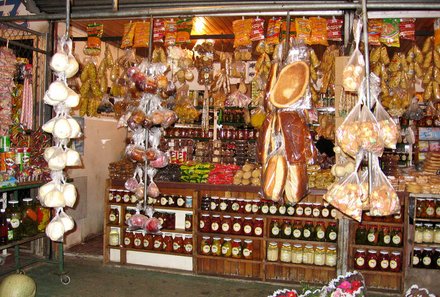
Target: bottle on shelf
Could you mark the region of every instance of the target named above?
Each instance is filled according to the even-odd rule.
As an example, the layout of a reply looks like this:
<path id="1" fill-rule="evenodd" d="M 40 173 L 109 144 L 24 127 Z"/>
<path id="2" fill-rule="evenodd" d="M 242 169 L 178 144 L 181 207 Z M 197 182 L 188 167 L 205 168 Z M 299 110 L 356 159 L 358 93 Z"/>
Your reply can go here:
<path id="1" fill-rule="evenodd" d="M 0 245 L 3 245 L 7 244 L 8 240 L 8 224 L 5 209 L 1 209 L 0 212 Z"/>

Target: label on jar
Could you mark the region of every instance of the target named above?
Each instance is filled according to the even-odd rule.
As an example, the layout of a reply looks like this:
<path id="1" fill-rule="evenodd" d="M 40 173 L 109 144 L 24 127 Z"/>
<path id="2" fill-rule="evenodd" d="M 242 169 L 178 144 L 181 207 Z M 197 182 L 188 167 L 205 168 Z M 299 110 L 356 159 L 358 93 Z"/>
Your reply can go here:
<path id="1" fill-rule="evenodd" d="M 269 207 L 267 205 L 263 205 L 261 209 L 261 210 L 263 214 L 267 214 L 269 210 Z"/>
<path id="2" fill-rule="evenodd" d="M 319 239 L 323 239 L 325 236 L 325 232 L 321 230 L 317 232 L 317 238 Z"/>
<path id="3" fill-rule="evenodd" d="M 399 245 L 401 241 L 401 240 L 400 236 L 396 235 L 394 236 L 393 236 L 392 240 L 395 245 Z"/>
<path id="4" fill-rule="evenodd" d="M 248 225 L 244 226 L 244 233 L 247 234 L 251 234 L 252 232 L 252 227 Z"/>
<path id="5" fill-rule="evenodd" d="M 109 215 L 109 218 L 110 222 L 114 222 L 116 221 L 116 217 L 113 213 Z M 17 227 L 14 227 L 13 222 L 15 219 L 11 219 L 11 224 L 13 228 L 15 228 Z"/>
<path id="6" fill-rule="evenodd" d="M 429 217 L 434 216 L 435 210 L 432 206 L 430 206 L 426 208 L 426 213 Z"/>
<path id="7" fill-rule="evenodd" d="M 162 197 L 160 201 L 162 206 L 167 205 L 168 201 L 169 200 L 165 197 Z"/>
<path id="8" fill-rule="evenodd" d="M 337 214 L 337 210 L 336 209 L 332 209 L 330 213 L 332 218 L 336 218 Z"/>
<path id="9" fill-rule="evenodd" d="M 425 266 L 429 266 L 431 263 L 431 258 L 429 256 L 425 256 L 423 259 L 423 263 Z"/>
<path id="10" fill-rule="evenodd" d="M 241 224 L 239 223 L 234 223 L 233 225 L 233 229 L 235 232 L 239 232 L 241 229 Z"/>
<path id="11" fill-rule="evenodd" d="M 222 211 L 225 211 L 227 208 L 227 203 L 225 202 L 221 202 L 219 208 L 220 206 L 220 210 Z"/>
<path id="12" fill-rule="evenodd" d="M 281 215 L 284 215 L 286 212 L 286 206 L 282 205 L 278 208 L 280 209 L 278 210 Z"/>
<path id="13" fill-rule="evenodd" d="M 128 244 L 129 246 L 131 242 L 130 238 L 126 237 L 124 239 L 124 245 L 128 246 Z"/>
<path id="14" fill-rule="evenodd" d="M 292 231 L 291 227 L 290 226 L 286 226 L 285 228 L 284 226 L 284 235 L 289 236 L 291 235 Z"/>
<path id="15" fill-rule="evenodd" d="M 256 227 L 254 231 L 255 235 L 260 236 L 261 235 L 263 230 L 262 229 L 261 227 Z"/>
<path id="16" fill-rule="evenodd" d="M 279 234 L 280 230 L 277 226 L 274 226 L 271 231 L 272 231 L 272 235 L 276 235 L 275 236 Z"/>
<path id="17" fill-rule="evenodd" d="M 440 258 L 438 258 L 436 262 L 437 262 L 437 268 L 439 268 L 440 266 Z"/>
<path id="18" fill-rule="evenodd" d="M 223 223 L 222 226 L 222 231 L 224 232 L 228 232 L 230 227 L 231 226 L 227 223 Z"/>
<path id="19" fill-rule="evenodd" d="M 304 209 L 304 213 L 306 216 L 310 216 L 312 214 L 312 210 L 311 207 L 307 207 Z"/>
<path id="20" fill-rule="evenodd" d="M 384 244 L 389 245 L 391 241 L 391 236 L 389 235 L 385 235 L 383 240 L 384 242 Z"/>
<path id="21" fill-rule="evenodd" d="M 134 195 L 131 195 L 130 201 L 132 202 L 130 203 L 134 203 L 138 200 L 137 196 L 133 194 Z"/>
<path id="22" fill-rule="evenodd" d="M 429 243 L 433 242 L 433 232 L 428 230 L 425 230 L 423 233 L 423 242 Z"/>
<path id="23" fill-rule="evenodd" d="M 127 203 L 130 201 L 130 195 L 128 194 L 124 194 L 123 199 L 124 202 Z"/>
<path id="24" fill-rule="evenodd" d="M 375 234 L 373 233 L 369 233 L 367 237 L 368 241 L 369 243 L 370 241 L 370 243 L 375 241 Z"/>
<path id="25" fill-rule="evenodd" d="M 296 210 L 296 212 L 298 216 L 302 216 L 304 212 L 303 208 L 302 207 L 298 207 Z"/>
<path id="26" fill-rule="evenodd" d="M 249 213 L 252 212 L 252 204 L 248 203 L 245 205 L 245 211 Z"/>
<path id="27" fill-rule="evenodd" d="M 232 255 L 237 256 L 239 255 L 239 248 L 237 247 L 233 247 L 232 250 Z"/>
<path id="28" fill-rule="evenodd" d="M 301 236 L 301 230 L 297 229 L 296 228 L 293 232 L 293 236 L 296 238 L 300 238 Z"/>
<path id="29" fill-rule="evenodd" d="M 440 217 L 440 207 L 437 207 L 436 210 L 436 216 L 439 217 Z"/>
<path id="30" fill-rule="evenodd" d="M 211 230 L 215 232 L 216 231 L 218 231 L 220 226 L 219 225 L 217 222 L 213 222 L 211 225 Z"/>
<path id="31" fill-rule="evenodd" d="M 326 258 L 326 265 L 329 266 L 335 266 L 336 264 L 336 255 L 327 255 Z"/>
<path id="32" fill-rule="evenodd" d="M 326 208 L 325 207 L 322 211 L 322 216 L 325 218 L 327 218 L 329 215 L 330 214 L 328 209 Z"/>
<path id="33" fill-rule="evenodd" d="M 239 204 L 236 202 L 234 202 L 231 207 L 234 212 L 235 210 L 235 212 L 239 210 Z"/>
<path id="34" fill-rule="evenodd" d="M 258 204 L 252 204 L 252 211 L 253 213 L 257 213 L 259 209 L 259 208 Z"/>
<path id="35" fill-rule="evenodd" d="M 295 253 L 292 259 L 292 262 L 295 263 L 302 263 L 303 259 L 303 256 L 302 252 L 298 252 L 296 253 Z"/>
<path id="36" fill-rule="evenodd" d="M 320 215 L 320 210 L 316 208 L 314 208 L 312 213 L 314 217 L 319 217 Z"/>
<path id="37" fill-rule="evenodd" d="M 337 233 L 333 231 L 329 233 L 329 239 L 333 241 L 336 240 L 337 236 Z"/>
<path id="38" fill-rule="evenodd" d="M 149 246 L 149 240 L 145 239 L 143 241 L 143 246 L 144 248 L 148 248 Z"/>
<path id="39" fill-rule="evenodd" d="M 188 253 L 192 252 L 193 247 L 192 244 L 189 243 L 185 245 L 185 251 Z"/>
<path id="40" fill-rule="evenodd" d="M 226 255 L 228 252 L 229 248 L 225 246 L 223 246 L 221 250 L 222 250 L 222 255 Z"/>
<path id="41" fill-rule="evenodd" d="M 19 227 L 20 223 L 20 220 L 16 218 L 11 218 L 10 223 L 12 227 L 13 229 L 14 227 L 14 229 Z"/>
<path id="42" fill-rule="evenodd" d="M 218 252 L 218 249 L 217 245 L 213 245 L 211 248 L 212 253 L 215 254 Z"/>
<path id="43" fill-rule="evenodd" d="M 275 205 L 271 205 L 269 209 L 270 214 L 276 214 L 277 210 L 277 206 Z"/>
<path id="44" fill-rule="evenodd" d="M 325 262 L 324 257 L 324 256 L 320 254 L 315 254 L 314 260 L 314 264 L 317 265 L 324 265 Z"/>
<path id="45" fill-rule="evenodd" d="M 205 225 L 204 221 L 200 221 L 199 224 L 199 228 L 202 229 L 206 226 Z"/>
<path id="46" fill-rule="evenodd" d="M 129 220 L 131 218 L 132 214 L 130 213 L 126 213 L 125 216 L 125 221 Z M 110 216 L 112 216 L 111 214 Z"/>
<path id="47" fill-rule="evenodd" d="M 185 229 L 190 229 L 192 224 L 193 223 L 189 220 L 186 220 L 185 223 Z"/>
<path id="48" fill-rule="evenodd" d="M 391 260 L 390 263 L 390 268 L 394 270 L 395 269 L 397 268 L 397 261 L 393 260 Z"/>
<path id="49" fill-rule="evenodd" d="M 202 248 L 203 253 L 205 254 L 209 254 L 209 253 L 211 249 L 209 245 L 204 245 Z"/>
<path id="50" fill-rule="evenodd" d="M 134 242 L 134 246 L 139 247 L 140 247 L 142 243 L 141 239 L 137 238 L 135 238 L 133 244 Z"/>
<path id="51" fill-rule="evenodd" d="M 360 257 L 356 259 L 356 264 L 360 267 L 362 267 L 364 265 L 365 261 L 365 259 L 361 257 Z"/>
<path id="52" fill-rule="evenodd" d="M 289 206 L 287 209 L 287 214 L 291 216 L 294 215 L 295 211 L 295 208 L 293 206 Z"/>
<path id="53" fill-rule="evenodd" d="M 434 243 L 440 243 L 440 230 L 436 230 L 434 234 Z"/>
<path id="54" fill-rule="evenodd" d="M 375 268 L 377 264 L 376 260 L 374 259 L 370 259 L 368 262 L 368 266 L 371 268 Z"/>
<path id="55" fill-rule="evenodd" d="M 13 230 L 8 230 L 8 241 L 12 241 L 14 238 L 14 234 Z"/>
<path id="56" fill-rule="evenodd" d="M 246 249 L 243 249 L 243 256 L 246 257 L 250 257 L 251 253 L 251 252 L 248 248 L 244 248 Z"/>
<path id="57" fill-rule="evenodd" d="M 121 200 L 121 195 L 120 194 L 116 194 L 114 197 L 116 202 L 119 203 Z"/>
<path id="58" fill-rule="evenodd" d="M 389 265 L 389 261 L 387 260 L 382 260 L 380 264 L 382 269 L 387 269 Z"/>
<path id="59" fill-rule="evenodd" d="M 108 196 L 109 201 L 112 201 L 114 199 L 114 195 L 110 192 Z"/>
<path id="60" fill-rule="evenodd" d="M 211 202 L 210 207 L 211 210 L 216 210 L 217 206 L 216 202 Z"/>
<path id="61" fill-rule="evenodd" d="M 414 266 L 419 264 L 420 262 L 420 260 L 418 256 L 413 256 L 412 264 L 414 265 Z"/>
<path id="62" fill-rule="evenodd" d="M 158 218 L 160 225 L 162 225 L 163 227 L 164 223 L 164 218 L 160 217 Z"/>
<path id="63" fill-rule="evenodd" d="M 168 199 L 168 203 L 169 205 L 173 205 L 174 203 L 173 197 L 169 197 Z"/>
<path id="64" fill-rule="evenodd" d="M 185 205 L 185 200 L 181 197 L 180 196 L 177 200 L 177 204 L 180 208 L 181 207 Z"/>
<path id="65" fill-rule="evenodd" d="M 306 229 L 304 231 L 304 236 L 305 238 L 309 238 L 311 235 L 311 234 L 310 230 Z"/>
<path id="66" fill-rule="evenodd" d="M 173 245 L 173 250 L 176 251 L 180 249 L 180 244 L 179 244 L 176 242 L 174 242 Z"/>

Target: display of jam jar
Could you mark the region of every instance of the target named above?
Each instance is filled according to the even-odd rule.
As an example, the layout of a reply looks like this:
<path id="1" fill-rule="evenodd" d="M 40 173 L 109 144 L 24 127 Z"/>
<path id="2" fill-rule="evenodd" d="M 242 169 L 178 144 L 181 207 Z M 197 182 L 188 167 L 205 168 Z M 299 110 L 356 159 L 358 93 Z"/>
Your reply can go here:
<path id="1" fill-rule="evenodd" d="M 241 258 L 242 256 L 242 249 L 241 242 L 243 242 L 239 239 L 234 239 L 232 243 L 232 250 L 231 248 L 232 253 L 232 257 L 235 258 Z"/>
<path id="2" fill-rule="evenodd" d="M 132 247 L 136 249 L 142 249 L 143 247 L 143 242 L 144 236 L 142 232 L 134 232 L 133 235 L 133 243 Z"/>
<path id="3" fill-rule="evenodd" d="M 181 234 L 175 234 L 174 239 L 173 237 L 172 247 L 172 251 L 176 253 L 183 253 L 184 249 L 184 243 L 183 238 Z"/>
<path id="4" fill-rule="evenodd" d="M 296 204 L 296 206 L 295 211 L 297 216 L 302 217 L 304 214 L 304 205 L 303 203 L 300 203 Z"/>
<path id="5" fill-rule="evenodd" d="M 361 224 L 360 224 L 356 230 L 355 239 L 355 243 L 361 245 L 366 244 L 367 238 L 367 230 L 365 225 Z"/>
<path id="6" fill-rule="evenodd" d="M 211 238 L 209 237 L 202 237 L 201 245 L 200 246 L 200 250 L 202 255 L 210 255 L 211 251 Z"/>
<path id="7" fill-rule="evenodd" d="M 306 221 L 304 225 L 303 232 L 303 239 L 306 240 L 311 240 L 313 241 L 315 239 L 314 234 L 314 227 L 312 222 L 310 221 Z"/>
<path id="8" fill-rule="evenodd" d="M 114 201 L 114 197 L 116 190 L 117 189 L 109 189 L 108 194 L 108 200 L 109 202 L 113 202 Z"/>
<path id="9" fill-rule="evenodd" d="M 109 245 L 112 246 L 119 246 L 119 231 L 115 229 L 112 229 L 109 234 Z"/>
<path id="10" fill-rule="evenodd" d="M 124 247 L 129 248 L 131 248 L 133 245 L 133 233 L 126 230 L 124 233 L 123 244 L 124 242 Z"/>
<path id="11" fill-rule="evenodd" d="M 416 247 L 413 249 L 412 266 L 416 268 L 421 268 L 423 267 L 422 256 L 422 252 L 421 248 Z"/>
<path id="12" fill-rule="evenodd" d="M 436 203 L 434 199 L 427 199 L 426 212 L 426 217 L 429 218 L 435 218 L 436 216 Z"/>
<path id="13" fill-rule="evenodd" d="M 131 199 L 130 191 L 126 190 L 123 190 L 122 193 L 122 202 L 125 203 L 129 203 Z"/>
<path id="14" fill-rule="evenodd" d="M 286 215 L 287 210 L 287 206 L 283 204 L 284 205 L 280 205 L 278 208 L 278 214 L 282 216 Z"/>
<path id="15" fill-rule="evenodd" d="M 325 265 L 326 254 L 325 250 L 323 246 L 317 246 L 315 250 L 314 259 L 314 265 L 321 266 Z"/>
<path id="16" fill-rule="evenodd" d="M 231 232 L 232 226 L 232 219 L 230 215 L 224 215 L 221 220 L 221 232 L 227 234 Z"/>
<path id="17" fill-rule="evenodd" d="M 184 251 L 182 251 L 186 254 L 192 254 L 193 250 L 193 239 L 192 235 L 185 235 L 183 243 Z"/>
<path id="18" fill-rule="evenodd" d="M 244 218 L 243 227 L 243 234 L 247 236 L 252 236 L 253 234 L 254 225 L 253 221 L 251 217 L 246 217 Z"/>
<path id="19" fill-rule="evenodd" d="M 211 219 L 209 214 L 203 214 L 200 216 L 199 223 L 199 230 L 202 232 L 208 232 L 210 231 L 211 223 Z"/>
<path id="20" fill-rule="evenodd" d="M 253 241 L 251 240 L 244 240 L 243 251 L 242 250 L 243 257 L 244 259 L 251 260 L 253 257 Z"/>
<path id="21" fill-rule="evenodd" d="M 181 208 L 185 207 L 186 202 L 186 198 L 184 196 L 180 195 L 179 195 L 176 200 L 176 206 Z"/>
<path id="22" fill-rule="evenodd" d="M 440 269 L 440 249 L 438 248 L 435 249 L 434 258 L 434 263 L 433 268 L 438 269 Z"/>
<path id="23" fill-rule="evenodd" d="M 164 233 L 163 236 L 162 250 L 166 252 L 172 252 L 173 250 L 173 239 L 172 235 L 168 233 Z"/>
<path id="24" fill-rule="evenodd" d="M 281 237 L 285 239 L 290 239 L 292 235 L 292 228 L 291 221 L 287 220 L 284 220 L 281 226 Z"/>
<path id="25" fill-rule="evenodd" d="M 337 240 L 338 234 L 338 230 L 337 226 L 335 222 L 330 222 L 327 227 L 326 229 L 326 233 L 325 237 L 327 242 L 336 242 Z"/>
<path id="26" fill-rule="evenodd" d="M 310 217 L 312 216 L 313 204 L 309 202 L 305 202 L 307 203 L 304 203 L 304 216 L 306 217 Z"/>
<path id="27" fill-rule="evenodd" d="M 239 212 L 240 208 L 240 205 L 236 198 L 231 198 L 229 199 L 230 201 L 231 207 L 231 211 L 235 212 Z"/>
<path id="28" fill-rule="evenodd" d="M 276 215 L 278 212 L 278 205 L 274 202 L 272 202 L 269 206 L 269 214 L 272 215 Z"/>
<path id="29" fill-rule="evenodd" d="M 259 237 L 263 236 L 264 221 L 263 218 L 256 218 L 254 224 L 254 235 Z"/>
<path id="30" fill-rule="evenodd" d="M 118 189 L 114 191 L 114 202 L 119 203 L 122 201 L 123 191 L 123 190 Z"/>
<path id="31" fill-rule="evenodd" d="M 261 211 L 262 214 L 269 214 L 269 202 L 267 201 L 263 201 L 261 207 L 260 211 Z"/>
<path id="32" fill-rule="evenodd" d="M 244 203 L 244 213 L 248 213 L 248 214 L 252 213 L 252 202 L 253 204 L 252 200 L 245 200 Z"/>
<path id="33" fill-rule="evenodd" d="M 433 268 L 434 252 L 432 248 L 424 248 L 422 254 L 422 267 L 425 268 Z"/>
<path id="34" fill-rule="evenodd" d="M 153 249 L 154 241 L 154 236 L 151 234 L 145 234 L 143 240 L 143 248 L 146 250 L 151 250 Z"/>
<path id="35" fill-rule="evenodd" d="M 281 226 L 279 221 L 275 219 L 271 221 L 270 226 L 270 237 L 275 238 L 280 238 L 281 236 Z"/>
<path id="36" fill-rule="evenodd" d="M 326 239 L 326 228 L 324 222 L 319 221 L 319 222 L 316 223 L 314 231 L 315 236 L 315 240 L 318 241 L 325 241 Z"/>
<path id="37" fill-rule="evenodd" d="M 378 234 L 378 245 L 381 246 L 390 246 L 391 244 L 391 235 L 390 228 L 386 226 L 382 226 L 379 231 Z M 396 236 L 395 241 L 398 242 L 398 238 Z"/>
<path id="38" fill-rule="evenodd" d="M 291 204 L 289 204 L 287 205 L 287 209 L 286 211 L 287 215 L 292 216 L 295 214 L 295 206 Z"/>
<path id="39" fill-rule="evenodd" d="M 211 198 L 207 195 L 206 194 L 202 197 L 201 206 L 201 210 L 207 211 L 210 210 L 210 206 Z"/>
<path id="40" fill-rule="evenodd" d="M 434 240 L 434 229 L 433 224 L 429 223 L 425 223 L 427 224 L 424 224 L 423 234 L 422 239 L 423 237 L 423 243 L 432 243 Z"/>
<path id="41" fill-rule="evenodd" d="M 213 215 L 211 218 L 211 220 L 210 231 L 216 233 L 220 232 L 221 224 L 221 220 L 220 215 Z"/>
<path id="42" fill-rule="evenodd" d="M 402 229 L 400 228 L 393 228 L 390 235 L 391 237 L 391 246 L 395 247 L 399 247 L 402 246 L 403 238 Z"/>
<path id="43" fill-rule="evenodd" d="M 400 252 L 394 251 L 392 253 L 391 251 L 389 266 L 389 270 L 393 272 L 397 272 L 401 271 L 402 265 L 402 257 Z"/>
<path id="44" fill-rule="evenodd" d="M 210 209 L 211 211 L 215 211 L 219 210 L 219 207 L 220 201 L 219 197 L 216 196 L 212 196 L 211 198 L 210 205 Z"/>
<path id="45" fill-rule="evenodd" d="M 379 262 L 380 270 L 384 271 L 388 271 L 389 270 L 390 260 L 390 256 L 388 251 L 380 251 L 378 260 Z"/>
<path id="46" fill-rule="evenodd" d="M 280 261 L 283 262 L 287 263 L 291 262 L 292 256 L 292 251 L 291 244 L 289 243 L 283 243 L 281 248 L 280 255 Z"/>
<path id="47" fill-rule="evenodd" d="M 243 230 L 242 229 L 242 218 L 240 216 L 236 216 L 233 218 L 232 225 L 232 231 L 231 233 L 235 235 L 239 235 L 242 234 Z"/>
<path id="48" fill-rule="evenodd" d="M 302 238 L 303 228 L 303 227 L 300 221 L 294 221 L 294 223 L 292 229 L 292 238 L 295 239 L 300 240 Z"/>
<path id="49" fill-rule="evenodd" d="M 229 205 L 228 198 L 224 197 L 220 198 L 219 206 L 219 210 L 222 211 L 228 211 L 229 209 Z"/>
<path id="50" fill-rule="evenodd" d="M 193 215 L 188 213 L 186 214 L 185 215 L 185 231 L 192 231 L 192 227 Z"/>
<path id="51" fill-rule="evenodd" d="M 439 219 L 440 219 L 440 199 L 437 199 L 436 202 L 436 211 L 435 209 L 436 214 L 436 218 Z"/>
<path id="52" fill-rule="evenodd" d="M 327 248 L 326 255 L 325 265 L 328 266 L 332 267 L 336 266 L 337 258 L 337 254 L 336 247 L 331 247 L 331 246 Z"/>
<path id="53" fill-rule="evenodd" d="M 329 203 L 325 202 L 324 201 L 321 211 L 321 216 L 324 218 L 329 218 L 330 216 L 330 207 Z"/>
<path id="54" fill-rule="evenodd" d="M 254 199 L 253 201 L 252 199 L 252 212 L 253 214 L 257 214 L 260 213 L 261 203 L 262 202 L 258 199 Z"/>
<path id="55" fill-rule="evenodd" d="M 371 270 L 376 270 L 378 267 L 378 255 L 376 250 L 368 250 L 367 254 L 367 258 L 366 260 L 367 264 L 367 268 Z"/>
<path id="56" fill-rule="evenodd" d="M 37 234 L 38 232 L 38 222 L 37 211 L 32 198 L 24 198 L 22 201 L 22 206 L 21 208 L 22 212 L 21 217 L 22 223 L 21 221 L 22 227 L 22 235 L 25 236 L 33 236 Z"/>
<path id="57" fill-rule="evenodd" d="M 369 225 L 368 232 L 367 230 L 366 244 L 371 245 L 375 245 L 377 244 L 378 236 L 378 227 L 374 225 Z"/>
<path id="58" fill-rule="evenodd" d="M 440 242 L 440 225 L 438 222 L 436 225 L 435 223 L 434 234 L 434 238 L 433 242 L 437 244 L 439 244 Z"/>
<path id="59" fill-rule="evenodd" d="M 221 254 L 221 247 L 222 249 L 221 238 L 219 237 L 214 237 L 212 242 L 211 249 L 211 255 L 214 256 L 220 256 Z"/>
<path id="60" fill-rule="evenodd" d="M 231 238 L 224 238 L 223 241 L 222 246 L 222 250 L 221 252 L 222 256 L 227 257 L 231 257 L 232 253 L 232 245 Z"/>
<path id="61" fill-rule="evenodd" d="M 313 217 L 317 218 L 321 217 L 321 213 L 322 207 L 321 203 L 313 203 L 312 214 Z"/>
<path id="62" fill-rule="evenodd" d="M 355 253 L 354 260 L 354 265 L 355 269 L 366 269 L 367 265 L 367 254 L 365 250 L 363 249 L 357 249 Z"/>
<path id="63" fill-rule="evenodd" d="M 278 244 L 275 242 L 270 242 L 267 248 L 267 257 L 266 255 L 267 261 L 274 262 L 278 261 L 278 257 L 279 251 Z"/>

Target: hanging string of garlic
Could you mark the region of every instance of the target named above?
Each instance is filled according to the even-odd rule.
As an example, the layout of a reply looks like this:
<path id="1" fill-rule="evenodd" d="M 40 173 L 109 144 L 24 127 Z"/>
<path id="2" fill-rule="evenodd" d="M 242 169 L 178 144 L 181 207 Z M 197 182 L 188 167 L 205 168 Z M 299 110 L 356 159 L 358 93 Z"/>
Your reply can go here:
<path id="1" fill-rule="evenodd" d="M 54 146 L 47 148 L 44 153 L 44 157 L 51 171 L 51 181 L 40 187 L 38 193 L 38 198 L 43 206 L 48 207 L 55 208 L 55 215 L 46 228 L 46 233 L 49 238 L 54 241 L 62 241 L 64 234 L 74 228 L 74 222 L 72 218 L 64 212 L 64 207 L 73 207 L 77 198 L 77 191 L 73 184 L 67 183 L 65 177 L 63 170 L 68 166 L 77 166 L 81 164 L 80 154 L 72 149 L 68 148 L 68 144 L 71 139 L 81 137 L 81 132 L 80 127 L 76 120 L 70 116 L 70 109 L 75 107 L 79 104 L 80 96 L 67 86 L 67 79 L 73 77 L 78 71 L 79 67 L 78 63 L 72 53 L 72 40 L 67 35 L 62 37 L 59 43 L 60 47 L 59 51 L 53 55 L 50 64 L 51 69 L 55 72 L 56 80 L 52 82 L 45 94 L 44 99 L 45 103 L 54 107 L 55 117 L 51 119 L 42 126 L 43 131 L 52 134 L 54 139 Z"/>

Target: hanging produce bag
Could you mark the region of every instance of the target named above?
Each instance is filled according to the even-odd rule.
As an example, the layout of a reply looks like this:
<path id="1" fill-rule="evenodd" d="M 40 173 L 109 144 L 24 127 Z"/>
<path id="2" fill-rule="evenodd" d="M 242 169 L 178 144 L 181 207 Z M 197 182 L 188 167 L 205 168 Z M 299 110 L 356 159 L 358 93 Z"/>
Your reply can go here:
<path id="1" fill-rule="evenodd" d="M 396 149 L 396 145 L 400 135 L 399 127 L 397 125 L 379 101 L 376 101 L 375 111 L 374 112 L 380 131 L 380 135 L 386 148 Z"/>
<path id="2" fill-rule="evenodd" d="M 350 112 L 344 121 L 336 131 L 336 140 L 338 145 L 344 152 L 352 157 L 355 157 L 359 151 L 361 147 L 361 142 L 358 135 L 360 128 L 360 118 L 362 106 L 360 99 L 358 102 Z"/>
<path id="3" fill-rule="evenodd" d="M 354 37 L 356 43 L 356 47 L 343 71 L 343 86 L 345 91 L 350 91 L 354 92 L 358 90 L 365 75 L 365 63 L 363 55 L 359 49 L 359 45 L 360 37 L 362 29 L 362 23 L 358 19 L 353 29 Z"/>
<path id="4" fill-rule="evenodd" d="M 357 138 L 360 143 L 362 149 L 368 152 L 370 152 L 379 156 L 383 154 L 384 146 L 383 140 L 380 134 L 379 126 L 373 114 L 367 106 L 368 105 L 364 105 L 361 111 L 360 120 L 360 124 L 359 128 L 357 132 Z M 361 95 L 364 100 L 367 99 Z"/>

